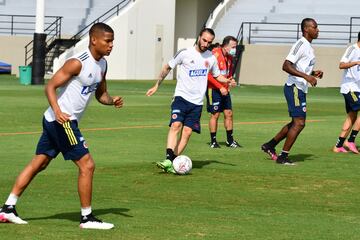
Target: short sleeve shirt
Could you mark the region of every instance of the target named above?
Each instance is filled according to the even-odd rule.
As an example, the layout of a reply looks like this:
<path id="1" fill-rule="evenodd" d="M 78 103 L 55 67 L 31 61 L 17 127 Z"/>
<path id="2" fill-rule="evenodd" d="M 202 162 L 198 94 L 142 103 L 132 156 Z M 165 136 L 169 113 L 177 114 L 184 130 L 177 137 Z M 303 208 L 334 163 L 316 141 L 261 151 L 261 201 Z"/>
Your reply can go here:
<path id="1" fill-rule="evenodd" d="M 360 67 L 359 65 L 355 65 L 355 66 L 345 69 L 343 74 L 340 92 L 344 94 L 346 94 L 350 91 L 355 92 L 360 92 Z M 341 62 L 347 63 L 356 61 L 360 61 L 360 49 L 357 43 L 356 43 L 347 48 L 345 52 L 340 61 Z"/>
<path id="2" fill-rule="evenodd" d="M 186 49 L 180 50 L 167 64 L 172 68 L 178 65 L 177 82 L 174 96 L 179 96 L 192 103 L 198 105 L 203 105 L 203 100 L 207 87 L 207 78 L 209 71 L 215 77 L 220 76 L 220 71 L 218 67 L 217 61 L 214 55 L 209 51 L 201 52 L 197 51 L 195 47 L 191 47 Z"/>
<path id="3" fill-rule="evenodd" d="M 309 41 L 303 37 L 297 41 L 292 47 L 286 59 L 294 64 L 295 68 L 299 71 L 304 73 L 310 75 L 313 70 L 315 63 L 315 58 L 314 51 Z M 303 78 L 295 76 L 289 74 L 286 84 L 289 86 L 295 84 L 296 87 L 306 93 L 308 92 L 308 82 Z"/>

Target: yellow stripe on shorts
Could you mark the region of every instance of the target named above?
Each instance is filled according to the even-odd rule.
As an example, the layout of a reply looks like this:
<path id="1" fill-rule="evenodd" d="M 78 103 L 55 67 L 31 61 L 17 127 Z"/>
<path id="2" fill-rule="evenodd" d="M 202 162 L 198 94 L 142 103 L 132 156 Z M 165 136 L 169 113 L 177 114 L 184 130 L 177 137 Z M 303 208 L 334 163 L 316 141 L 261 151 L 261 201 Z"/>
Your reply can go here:
<path id="1" fill-rule="evenodd" d="M 354 102 L 357 102 L 358 100 L 358 98 L 354 92 L 351 92 L 351 95 Z"/>
<path id="2" fill-rule="evenodd" d="M 298 91 L 297 87 L 294 86 L 293 88 L 294 98 L 295 106 L 300 106 L 300 102 L 298 96 Z"/>
<path id="3" fill-rule="evenodd" d="M 70 143 L 70 145 L 76 145 L 78 143 L 73 131 L 70 125 L 70 124 L 69 120 L 67 123 L 66 121 L 63 125 L 65 132 L 66 133 Z"/>
<path id="4" fill-rule="evenodd" d="M 212 105 L 213 103 L 212 95 L 212 91 L 213 89 L 212 88 L 208 88 L 208 95 L 209 101 L 209 105 Z"/>

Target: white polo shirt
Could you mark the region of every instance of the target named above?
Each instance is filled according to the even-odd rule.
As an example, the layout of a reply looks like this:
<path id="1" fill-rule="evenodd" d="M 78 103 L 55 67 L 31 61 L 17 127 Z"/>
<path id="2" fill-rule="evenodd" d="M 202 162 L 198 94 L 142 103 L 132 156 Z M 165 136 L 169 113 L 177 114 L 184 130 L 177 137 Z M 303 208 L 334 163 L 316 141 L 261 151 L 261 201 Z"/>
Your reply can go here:
<path id="1" fill-rule="evenodd" d="M 304 73 L 310 75 L 313 70 L 315 63 L 315 58 L 314 51 L 310 43 L 306 38 L 303 37 L 297 41 L 292 47 L 286 59 L 294 64 L 295 68 L 299 71 Z M 308 92 L 308 82 L 303 78 L 295 76 L 289 74 L 286 84 L 289 86 L 295 84 L 296 87 L 306 93 Z"/>
<path id="2" fill-rule="evenodd" d="M 341 86 L 340 92 L 344 94 L 346 94 L 350 91 L 355 92 L 360 92 L 360 68 L 359 64 L 354 66 L 346 69 L 344 69 Z M 360 61 L 360 49 L 357 43 L 348 47 L 345 52 L 340 61 L 341 62 L 347 63 L 356 61 Z"/>
<path id="3" fill-rule="evenodd" d="M 198 52 L 195 47 L 191 47 L 186 49 L 180 50 L 167 64 L 173 69 L 177 65 L 179 65 L 177 76 L 177 82 L 175 91 L 174 96 L 180 96 L 186 100 L 194 104 L 199 105 L 203 105 L 203 100 L 207 87 L 207 77 L 210 70 L 215 78 L 220 75 L 220 71 L 218 67 L 217 61 L 215 57 L 211 51 L 206 51 L 202 53 Z"/>

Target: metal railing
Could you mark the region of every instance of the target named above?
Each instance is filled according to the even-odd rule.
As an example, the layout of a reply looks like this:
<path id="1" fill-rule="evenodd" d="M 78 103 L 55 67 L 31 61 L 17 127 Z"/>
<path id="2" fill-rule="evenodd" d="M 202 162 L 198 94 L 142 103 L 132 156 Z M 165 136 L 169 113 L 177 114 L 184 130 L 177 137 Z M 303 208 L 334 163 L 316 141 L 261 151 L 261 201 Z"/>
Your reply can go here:
<path id="1" fill-rule="evenodd" d="M 87 35 L 92 25 L 99 22 L 104 22 L 116 15 L 117 17 L 119 14 L 120 10 L 122 10 L 126 5 L 132 1 L 135 2 L 135 0 L 122 0 L 122 1 L 99 17 L 86 26 L 81 30 L 69 39 L 74 39 L 80 40 L 83 36 Z"/>
<path id="2" fill-rule="evenodd" d="M 57 17 L 56 20 L 49 25 L 44 29 L 44 33 L 46 33 L 47 34 L 46 43 L 47 46 L 52 43 L 55 39 L 61 38 L 61 29 L 62 17 Z M 25 47 L 25 65 L 27 65 L 31 62 L 32 58 L 33 46 L 33 41 L 32 39 Z"/>
<path id="3" fill-rule="evenodd" d="M 3 35 L 31 35 L 34 33 L 36 20 L 36 16 L 34 15 L 12 15 L 0 14 L 0 34 Z M 57 16 L 45 16 L 45 23 L 44 21 L 45 28 L 49 27 L 51 25 L 61 17 Z"/>
<path id="4" fill-rule="evenodd" d="M 254 22 L 243 22 L 240 27 L 237 36 L 240 43 L 257 44 L 290 44 L 302 37 L 301 27 L 300 23 L 288 23 Z M 319 30 L 320 28 L 319 38 L 312 43 L 315 45 L 322 45 L 341 46 L 346 45 L 354 40 L 360 30 L 360 17 L 352 17 L 349 24 L 318 24 Z"/>

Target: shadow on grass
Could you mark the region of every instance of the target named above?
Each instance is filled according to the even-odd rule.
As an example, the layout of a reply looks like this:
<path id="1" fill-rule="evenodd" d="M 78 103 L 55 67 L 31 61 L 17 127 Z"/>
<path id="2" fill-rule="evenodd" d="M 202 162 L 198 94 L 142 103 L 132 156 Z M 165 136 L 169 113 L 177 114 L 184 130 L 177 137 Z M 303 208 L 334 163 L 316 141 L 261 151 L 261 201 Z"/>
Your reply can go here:
<path id="1" fill-rule="evenodd" d="M 237 166 L 234 164 L 222 162 L 215 160 L 205 160 L 199 161 L 193 160 L 192 163 L 192 167 L 195 168 L 203 168 L 205 166 L 212 164 L 219 164 L 233 166 Z"/>
<path id="2" fill-rule="evenodd" d="M 227 145 L 225 141 L 222 141 L 217 143 L 219 144 L 221 148 L 230 148 L 228 147 L 227 146 Z M 243 147 L 239 142 L 239 148 L 242 148 Z M 207 144 L 209 147 L 211 143 L 209 142 L 207 142 Z"/>
<path id="3" fill-rule="evenodd" d="M 315 155 L 311 154 L 296 154 L 292 155 L 293 154 L 289 155 L 290 160 L 294 162 L 301 162 L 309 160 L 314 160 L 313 156 Z"/>
<path id="4" fill-rule="evenodd" d="M 54 219 L 60 219 L 72 221 L 77 222 L 79 222 L 80 218 L 80 211 L 76 211 L 78 212 L 73 212 L 61 213 L 49 216 L 30 218 L 23 219 L 28 221 L 31 220 L 35 220 Z M 120 215 L 126 217 L 134 217 L 125 213 L 129 211 L 129 209 L 123 208 L 109 208 L 107 209 L 97 209 L 92 212 L 95 216 L 100 218 L 101 215 L 110 214 Z"/>

